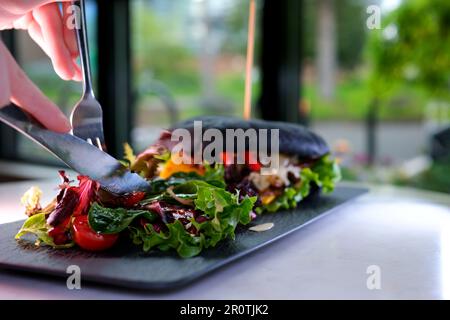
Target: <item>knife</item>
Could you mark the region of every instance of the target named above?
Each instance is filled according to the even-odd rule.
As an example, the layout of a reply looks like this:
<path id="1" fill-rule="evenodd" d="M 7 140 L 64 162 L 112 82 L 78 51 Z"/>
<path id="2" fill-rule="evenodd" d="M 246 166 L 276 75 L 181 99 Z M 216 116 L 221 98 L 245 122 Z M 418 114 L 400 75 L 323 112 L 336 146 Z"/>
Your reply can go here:
<path id="1" fill-rule="evenodd" d="M 68 133 L 64 134 L 53 132 L 42 127 L 36 120 L 19 108 L 11 105 L 0 109 L 0 120 L 39 144 L 74 170 L 82 175 L 88 176 L 89 178 L 98 182 L 102 188 L 115 194 L 121 195 L 139 191 L 148 191 L 150 187 L 149 183 L 137 174 L 132 172 L 125 168 L 118 160 L 94 146 L 79 138 Z"/>

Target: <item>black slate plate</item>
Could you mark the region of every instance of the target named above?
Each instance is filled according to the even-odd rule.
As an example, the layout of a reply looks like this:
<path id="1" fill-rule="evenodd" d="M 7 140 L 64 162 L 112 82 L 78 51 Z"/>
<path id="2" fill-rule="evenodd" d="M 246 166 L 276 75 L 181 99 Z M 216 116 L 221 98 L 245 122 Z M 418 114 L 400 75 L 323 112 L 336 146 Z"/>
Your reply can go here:
<path id="1" fill-rule="evenodd" d="M 80 267 L 83 280 L 125 287 L 155 290 L 169 290 L 187 284 L 205 275 L 282 237 L 323 216 L 344 203 L 366 192 L 366 189 L 347 187 L 338 187 L 331 195 L 323 196 L 316 196 L 301 203 L 300 207 L 294 210 L 262 215 L 251 224 L 259 224 L 269 222 L 274 223 L 274 227 L 268 231 L 262 232 L 255 232 L 242 228 L 238 230 L 234 241 L 225 241 L 217 247 L 206 250 L 199 256 L 188 259 L 179 258 L 175 253 L 164 253 L 155 251 L 144 253 L 127 241 L 122 241 L 119 245 L 107 252 L 99 253 L 90 253 L 75 249 L 63 250 L 55 250 L 48 247 L 35 247 L 32 241 L 15 241 L 14 236 L 19 229 L 23 221 L 0 225 L 0 267 L 14 270 L 29 271 L 42 274 L 67 277 L 67 266 L 76 265 Z"/>

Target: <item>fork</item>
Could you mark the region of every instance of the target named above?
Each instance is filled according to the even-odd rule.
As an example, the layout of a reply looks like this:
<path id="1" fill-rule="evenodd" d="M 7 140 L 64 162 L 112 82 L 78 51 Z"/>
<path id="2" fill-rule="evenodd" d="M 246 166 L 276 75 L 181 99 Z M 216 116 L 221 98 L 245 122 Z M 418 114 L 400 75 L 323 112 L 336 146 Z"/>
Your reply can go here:
<path id="1" fill-rule="evenodd" d="M 106 148 L 103 129 L 103 112 L 100 104 L 95 97 L 92 85 L 92 81 L 87 33 L 85 7 L 85 0 L 80 0 L 72 2 L 80 8 L 78 19 L 79 23 L 76 28 L 76 35 L 80 57 L 83 80 L 83 92 L 81 100 L 75 106 L 72 111 L 70 119 L 72 127 L 72 134 L 82 139 L 106 152 Z"/>

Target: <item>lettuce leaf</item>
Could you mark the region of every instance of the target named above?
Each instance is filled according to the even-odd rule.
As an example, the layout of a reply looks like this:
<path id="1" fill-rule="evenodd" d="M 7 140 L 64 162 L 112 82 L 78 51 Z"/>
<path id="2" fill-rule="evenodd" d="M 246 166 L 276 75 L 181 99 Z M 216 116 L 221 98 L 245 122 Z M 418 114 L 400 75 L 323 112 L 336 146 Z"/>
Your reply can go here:
<path id="1" fill-rule="evenodd" d="M 201 233 L 205 239 L 204 244 L 205 248 L 216 246 L 219 241 L 227 238 L 234 239 L 235 237 L 235 230 L 238 224 L 247 225 L 251 220 L 250 213 L 256 200 L 256 196 L 251 198 L 246 197 L 238 204 L 234 204 L 223 208 L 223 211 L 214 213 L 214 217 L 212 220 L 202 223 L 198 223 L 194 221 L 192 223 Z"/>
<path id="2" fill-rule="evenodd" d="M 21 238 L 27 234 L 34 234 L 37 238 L 36 243 L 38 246 L 41 242 L 45 244 L 53 247 L 58 249 L 74 247 L 74 243 L 72 242 L 62 245 L 56 245 L 53 240 L 53 238 L 48 235 L 48 231 L 52 228 L 46 223 L 46 213 L 39 213 L 35 214 L 26 220 L 21 228 L 15 237 L 17 240 Z"/>
<path id="3" fill-rule="evenodd" d="M 336 161 L 329 156 L 330 155 L 326 155 L 320 159 L 312 166 L 312 171 L 318 175 L 318 178 L 316 182 L 318 186 L 322 188 L 323 192 L 328 193 L 333 191 L 337 182 L 341 181 L 341 172 L 339 166 Z"/>
<path id="4" fill-rule="evenodd" d="M 325 194 L 333 191 L 336 183 L 341 179 L 341 175 L 339 167 L 335 161 L 328 155 L 326 155 L 321 158 L 310 168 L 303 168 L 300 173 L 300 182 L 296 185 L 285 189 L 282 194 L 269 204 L 259 207 L 255 209 L 256 213 L 260 214 L 266 211 L 269 212 L 275 212 L 284 209 L 286 210 L 295 208 L 300 201 L 309 195 L 313 184 L 322 189 Z"/>
<path id="5" fill-rule="evenodd" d="M 149 226 L 144 228 L 140 227 L 129 227 L 131 237 L 136 245 L 143 245 L 143 250 L 146 252 L 155 247 L 162 251 L 168 251 L 171 249 L 175 249 L 180 256 L 184 258 L 192 257 L 199 254 L 203 248 L 203 236 L 191 236 L 185 229 L 185 228 L 181 222 L 177 220 L 173 223 L 167 225 L 168 231 L 157 233 L 150 224 Z"/>

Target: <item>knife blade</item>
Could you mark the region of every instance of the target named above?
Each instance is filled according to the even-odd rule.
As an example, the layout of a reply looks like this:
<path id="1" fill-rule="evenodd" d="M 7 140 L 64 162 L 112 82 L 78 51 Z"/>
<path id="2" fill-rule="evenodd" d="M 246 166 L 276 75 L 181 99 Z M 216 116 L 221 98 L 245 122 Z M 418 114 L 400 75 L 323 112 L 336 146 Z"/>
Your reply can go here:
<path id="1" fill-rule="evenodd" d="M 57 133 L 44 128 L 35 120 L 18 107 L 12 106 L 8 106 L 0 109 L 0 120 L 7 124 L 34 141 L 43 147 L 66 164 L 75 171 L 92 179 L 98 182 L 102 188 L 110 192 L 120 195 L 126 194 L 138 191 L 148 191 L 151 185 L 144 179 L 137 174 L 132 172 L 125 168 L 118 160 L 94 146 L 79 138 L 68 133 L 66 134 Z"/>

